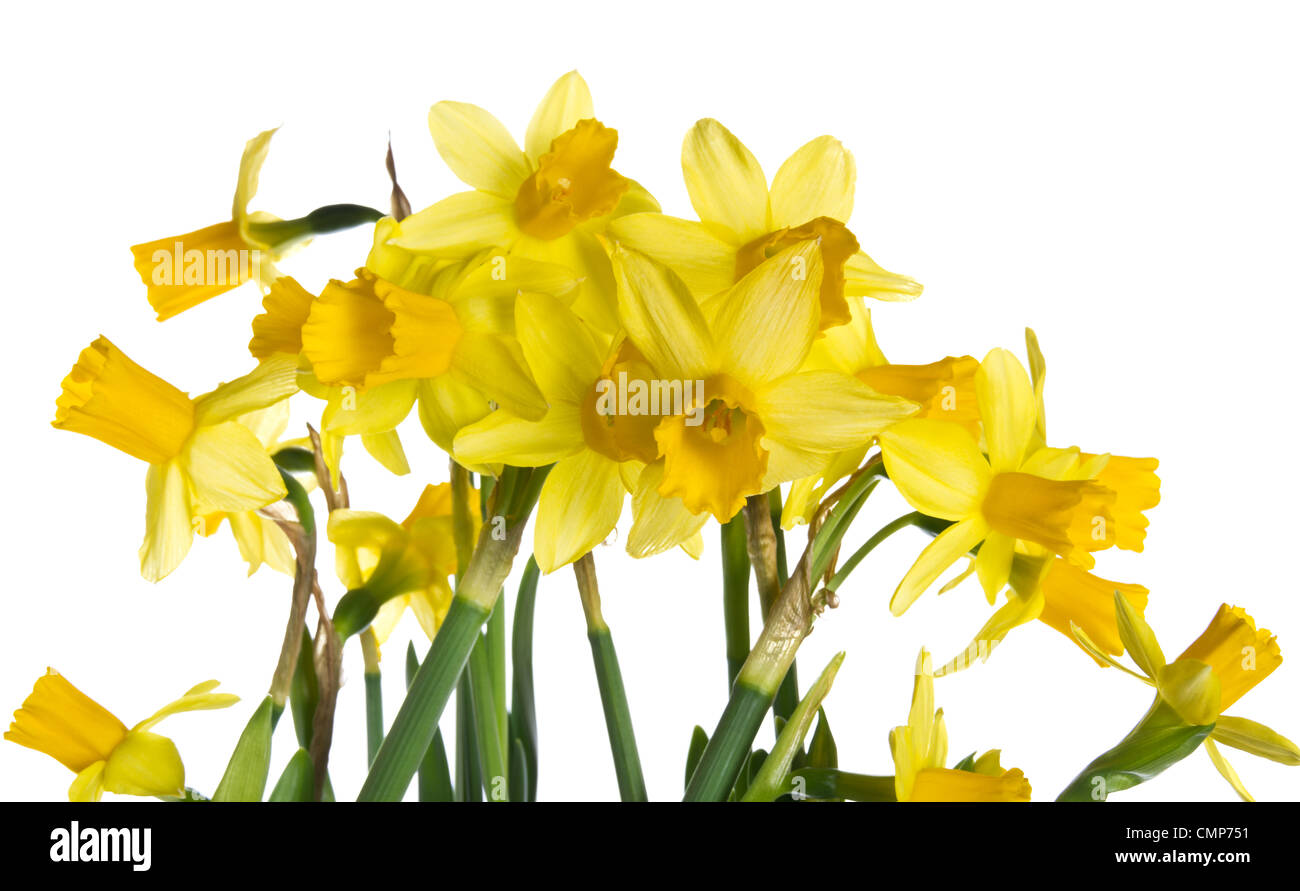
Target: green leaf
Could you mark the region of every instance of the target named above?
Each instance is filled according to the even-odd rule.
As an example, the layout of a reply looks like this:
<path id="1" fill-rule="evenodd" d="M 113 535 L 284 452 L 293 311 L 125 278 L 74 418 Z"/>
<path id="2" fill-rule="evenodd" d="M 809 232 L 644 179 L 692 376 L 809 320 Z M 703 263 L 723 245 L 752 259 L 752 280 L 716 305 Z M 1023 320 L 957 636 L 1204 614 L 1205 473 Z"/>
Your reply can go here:
<path id="1" fill-rule="evenodd" d="M 261 801 L 269 775 L 271 744 L 271 720 L 272 700 L 268 695 L 253 714 L 240 737 L 222 778 L 213 796 L 213 801 Z"/>
<path id="2" fill-rule="evenodd" d="M 418 800 L 422 802 L 448 802 L 456 800 L 443 738 L 439 728 L 419 764 L 417 780 Z M 409 687 L 419 667 L 419 661 L 414 648 L 414 643 L 409 643 L 406 659 L 406 679 Z"/>
<path id="3" fill-rule="evenodd" d="M 512 740 L 508 769 L 509 775 L 509 800 L 513 802 L 520 802 L 527 801 L 528 788 L 527 767 L 527 760 L 521 739 L 516 738 Z"/>
<path id="4" fill-rule="evenodd" d="M 806 759 L 806 767 L 833 768 L 838 767 L 837 746 L 832 734 L 828 719 L 823 708 L 818 709 L 818 721 L 813 734 Z"/>
<path id="5" fill-rule="evenodd" d="M 1076 777 L 1058 797 L 1057 801 L 1103 801 L 1112 793 L 1126 789 L 1151 779 L 1196 750 L 1215 725 L 1188 725 L 1170 705 L 1158 698 L 1141 722 L 1116 746 L 1094 760 Z"/>
<path id="6" fill-rule="evenodd" d="M 798 705 L 782 729 L 769 757 L 765 759 L 760 770 L 752 776 L 749 787 L 743 795 L 743 801 L 771 801 L 789 791 L 789 774 L 794 760 L 802 745 L 815 716 L 819 714 L 821 703 L 830 690 L 834 679 L 846 655 L 841 651 L 835 655 L 812 686 L 806 696 Z"/>
<path id="7" fill-rule="evenodd" d="M 319 687 L 313 657 L 313 641 L 305 625 L 298 660 L 290 688 L 290 703 L 297 737 L 300 747 L 310 748 L 316 707 L 319 697 Z"/>
<path id="8" fill-rule="evenodd" d="M 790 785 L 804 798 L 814 800 L 844 800 L 864 802 L 895 802 L 895 780 L 893 776 L 874 776 L 850 773 L 833 768 L 816 768 L 810 767 L 793 772 L 790 777 Z"/>
<path id="9" fill-rule="evenodd" d="M 696 725 L 693 731 L 687 754 L 685 773 L 685 785 L 689 786 L 691 778 L 697 767 L 708 741 L 708 735 L 702 726 Z"/>
<path id="10" fill-rule="evenodd" d="M 268 800 L 272 802 L 308 802 L 313 800 L 314 788 L 314 768 L 309 752 L 304 748 L 299 748 L 291 758 L 272 791 Z"/>
<path id="11" fill-rule="evenodd" d="M 534 557 L 530 556 L 522 575 L 518 591 L 511 633 L 512 691 L 509 725 L 511 739 L 518 739 L 523 748 L 527 767 L 527 801 L 536 801 L 538 772 L 537 731 L 533 671 L 533 635 L 535 602 L 540 571 Z"/>
<path id="12" fill-rule="evenodd" d="M 973 751 L 955 765 L 952 769 L 970 772 L 974 772 L 976 757 L 976 753 Z"/>

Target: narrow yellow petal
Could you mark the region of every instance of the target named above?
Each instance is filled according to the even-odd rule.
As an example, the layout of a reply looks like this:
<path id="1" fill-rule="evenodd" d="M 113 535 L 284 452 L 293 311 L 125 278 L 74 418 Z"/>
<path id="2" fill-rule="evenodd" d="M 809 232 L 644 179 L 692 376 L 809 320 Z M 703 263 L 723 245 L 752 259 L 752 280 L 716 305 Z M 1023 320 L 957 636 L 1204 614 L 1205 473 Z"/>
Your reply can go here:
<path id="1" fill-rule="evenodd" d="M 796 226 L 818 217 L 827 217 L 846 224 L 852 214 L 856 179 L 856 165 L 852 155 L 836 138 L 821 135 L 802 146 L 783 163 L 773 178 L 771 189 L 771 211 L 773 228 Z"/>
<path id="2" fill-rule="evenodd" d="M 734 244 L 745 244 L 771 231 L 766 177 L 754 156 L 736 137 L 716 120 L 705 118 L 696 123 L 686 135 L 682 150 L 682 166 L 687 189 L 697 216 L 716 236 Z"/>
<path id="3" fill-rule="evenodd" d="M 610 237 L 627 247 L 640 252 L 668 266 L 678 275 L 697 298 L 702 299 L 730 288 L 735 281 L 736 247 L 713 234 L 701 223 L 657 213 L 638 213 L 621 217 L 610 222 L 607 231 Z"/>
<path id="4" fill-rule="evenodd" d="M 1012 471 L 1020 466 L 1036 425 L 1037 411 L 1033 388 L 1028 376 L 1018 359 L 1008 351 L 999 348 L 989 351 L 976 374 L 976 387 L 981 417 L 988 445 L 989 463 L 995 472 Z"/>
<path id="5" fill-rule="evenodd" d="M 914 414 L 920 406 L 901 398 L 877 393 L 853 377 L 831 371 L 811 371 L 787 376 L 757 392 L 756 411 L 762 419 L 768 437 L 791 447 L 823 452 L 838 451 L 860 447 L 889 426 Z"/>
<path id="6" fill-rule="evenodd" d="M 972 438 L 959 426 L 940 421 L 909 419 L 893 425 L 879 435 L 886 468 L 890 477 L 908 503 L 921 512 L 944 519 L 958 520 L 977 512 L 979 500 L 988 485 L 990 476 L 988 465 Z"/>
<path id="7" fill-rule="evenodd" d="M 525 142 L 528 158 L 535 164 L 544 153 L 550 152 L 552 143 L 557 137 L 573 128 L 580 120 L 594 118 L 594 106 L 588 85 L 575 69 L 560 77 L 550 88 L 538 106 L 527 128 Z"/>
<path id="8" fill-rule="evenodd" d="M 180 564 L 192 545 L 194 531 L 189 486 L 179 461 L 172 461 L 165 464 L 150 466 L 146 478 L 146 533 L 139 551 L 142 576 L 152 582 L 160 581 Z"/>
<path id="9" fill-rule="evenodd" d="M 699 306 L 681 279 L 665 266 L 640 253 L 617 247 L 613 253 L 613 265 L 618 291 L 619 314 L 630 338 L 660 376 L 667 379 L 694 380 L 706 377 L 714 368 L 713 351 L 708 327 Z"/>
<path id="10" fill-rule="evenodd" d="M 619 519 L 625 494 L 616 462 L 585 449 L 578 454 L 561 460 L 550 471 L 540 494 L 534 538 L 534 552 L 542 573 L 549 573 L 578 559 L 607 538 Z"/>
<path id="11" fill-rule="evenodd" d="M 503 124 L 484 109 L 468 103 L 441 101 L 431 107 L 428 117 L 429 128 L 438 152 L 457 177 L 474 188 L 503 197 L 513 198 L 523 180 L 529 176 L 531 170 L 527 159 Z"/>
<path id="12" fill-rule="evenodd" d="M 1242 800 L 1248 802 L 1256 801 L 1245 788 L 1237 773 L 1219 750 L 1213 739 L 1208 738 L 1203 741 L 1205 749 L 1216 769 L 1229 783 Z"/>
<path id="13" fill-rule="evenodd" d="M 959 522 L 940 533 L 923 551 L 901 581 L 891 599 L 890 608 L 894 615 L 902 615 L 940 576 L 943 572 L 983 539 L 988 530 L 980 518 L 970 518 Z"/>

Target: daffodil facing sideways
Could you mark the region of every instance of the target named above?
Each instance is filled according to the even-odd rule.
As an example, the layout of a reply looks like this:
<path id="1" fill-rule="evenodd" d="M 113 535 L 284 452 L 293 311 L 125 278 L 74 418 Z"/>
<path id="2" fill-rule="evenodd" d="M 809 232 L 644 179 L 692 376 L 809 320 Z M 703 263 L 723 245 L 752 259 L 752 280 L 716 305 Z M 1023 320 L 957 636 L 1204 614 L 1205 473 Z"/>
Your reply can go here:
<path id="1" fill-rule="evenodd" d="M 564 266 L 580 284 L 572 308 L 587 323 L 611 335 L 617 328 L 613 279 L 607 254 L 598 239 L 611 219 L 628 213 L 659 210 L 658 204 L 641 186 L 611 168 L 619 134 L 594 118 L 592 98 L 585 81 L 573 70 L 556 81 L 541 102 L 528 126 L 523 150 L 500 121 L 479 106 L 446 100 L 432 106 L 428 122 L 437 149 L 452 171 L 473 190 L 453 195 L 394 224 L 389 235 L 392 244 L 436 258 L 462 260 L 490 247 L 501 249 L 511 256 Z"/>
<path id="2" fill-rule="evenodd" d="M 135 267 L 147 289 L 147 299 L 162 322 L 214 297 L 254 280 L 265 292 L 280 274 L 274 264 L 315 235 L 376 221 L 381 215 L 369 207 L 345 204 L 324 206 L 297 220 L 283 220 L 263 211 L 250 212 L 248 206 L 257 192 L 260 175 L 275 129 L 264 131 L 247 142 L 240 161 L 231 219 L 192 232 L 132 246 Z"/>
<path id="3" fill-rule="evenodd" d="M 1111 581 L 1084 570 L 1062 558 L 1020 543 L 1013 558 L 1005 604 L 995 611 L 967 648 L 937 671 L 936 676 L 952 673 L 986 660 L 1012 630 L 1037 619 L 1078 644 L 1073 629 L 1080 628 L 1096 648 L 1112 656 L 1123 655 L 1124 645 L 1114 605 L 1114 595 L 1120 592 L 1135 614 L 1143 615 L 1150 591 L 1142 585 Z M 1080 643 L 1082 649 L 1103 665 L 1107 665 Z"/>
<path id="4" fill-rule="evenodd" d="M 913 419 L 894 425 L 879 436 L 886 469 L 902 496 L 920 513 L 952 522 L 921 554 L 895 590 L 890 609 L 899 616 L 953 563 L 979 545 L 975 569 L 990 604 L 1009 582 L 1017 548 L 1060 556 L 1083 569 L 1091 569 L 1095 562 L 1092 553 L 1136 537 L 1135 522 L 1146 523 L 1141 513 L 1117 511 L 1118 492 L 1097 480 L 1110 456 L 1084 456 L 1076 449 L 1055 449 L 1038 445 L 1039 409 L 1029 375 L 1011 352 L 996 348 L 985 357 L 976 373 L 976 390 L 987 456 L 961 426 L 930 419 Z"/>
<path id="5" fill-rule="evenodd" d="M 971 356 L 949 357 L 926 364 L 914 365 L 890 363 L 879 346 L 872 326 L 870 313 L 863 298 L 853 297 L 848 299 L 851 315 L 849 323 L 828 329 L 813 345 L 804 368 L 833 370 L 854 376 L 879 393 L 903 397 L 922 406 L 916 416 L 962 425 L 978 443 L 981 439 L 975 376 L 979 362 Z M 810 522 L 824 496 L 835 484 L 860 468 L 869 449 L 869 445 L 833 455 L 823 469 L 792 483 L 782 514 L 782 527 L 788 530 L 799 524 Z"/>
<path id="6" fill-rule="evenodd" d="M 62 382 L 62 392 L 56 401 L 55 427 L 91 436 L 147 463 L 146 535 L 140 550 L 141 572 L 148 581 L 159 581 L 177 567 L 190 549 L 195 531 L 205 531 L 206 517 L 244 515 L 283 498 L 287 491 L 278 470 L 258 435 L 237 420 L 283 400 L 296 391 L 294 363 L 283 359 L 262 363 L 252 372 L 195 399 L 135 363 L 102 336 L 81 352 L 76 364 Z"/>
<path id="7" fill-rule="evenodd" d="M 702 119 L 685 135 L 681 161 L 686 187 L 699 222 L 650 212 L 626 215 L 609 224 L 612 238 L 669 266 L 701 301 L 730 287 L 766 259 L 803 240 L 816 240 L 822 259 L 819 326 L 824 329 L 850 322 L 848 297 L 865 296 L 894 301 L 915 299 L 923 288 L 912 279 L 885 271 L 864 252 L 846 225 L 853 210 L 857 166 L 851 153 L 836 139 L 823 135 L 802 146 L 781 165 L 769 186 L 763 170 L 749 149 L 715 119 Z"/>
<path id="8" fill-rule="evenodd" d="M 1031 787 L 1023 772 L 1015 768 L 1004 770 L 1000 764 L 1000 752 L 992 749 L 974 761 L 970 769 L 950 768 L 945 766 L 948 753 L 948 740 L 942 709 L 935 709 L 934 677 L 929 653 L 922 649 L 917 660 L 912 701 L 907 724 L 893 729 L 888 736 L 895 766 L 895 793 L 897 801 L 960 802 L 1025 802 L 1030 800 Z"/>
<path id="9" fill-rule="evenodd" d="M 348 590 L 335 613 L 335 624 L 344 637 L 371 625 L 379 645 L 383 643 L 409 607 L 431 641 L 451 605 L 452 592 L 447 579 L 457 571 L 457 553 L 453 529 L 451 484 L 427 485 L 409 515 L 399 524 L 379 513 L 346 509 L 331 511 L 327 529 L 328 539 L 335 545 L 337 574 Z M 473 510 L 472 535 L 477 536 L 479 523 Z"/>
<path id="10" fill-rule="evenodd" d="M 571 297 L 575 283 L 565 268 L 486 250 L 465 261 L 439 265 L 431 276 L 406 267 L 398 277 L 424 290 L 418 292 L 390 281 L 366 266 L 351 283 L 331 282 L 313 302 L 301 331 L 302 349 L 315 381 L 327 389 L 328 404 L 321 422 L 327 434 L 374 436 L 392 432 L 419 401 L 419 416 L 429 438 L 449 452 L 457 430 L 486 416 L 494 405 L 533 421 L 544 416 L 548 407 L 530 374 L 515 336 L 514 302 L 520 290 L 538 290 Z"/>
<path id="11" fill-rule="evenodd" d="M 1219 743 L 1290 766 L 1300 765 L 1300 746 L 1270 728 L 1251 720 L 1224 713 L 1280 666 L 1283 658 L 1275 636 L 1266 629 L 1258 629 L 1253 618 L 1240 607 L 1221 604 L 1206 630 L 1173 662 L 1167 662 L 1157 638 L 1141 613 L 1118 591 L 1113 597 L 1122 640 L 1138 670 L 1131 670 L 1110 657 L 1078 624 L 1071 627 L 1078 642 L 1101 662 L 1119 669 L 1156 688 L 1157 694 L 1151 713 L 1163 702 L 1189 727 L 1212 727 L 1202 742 L 1215 767 L 1244 801 L 1254 800 L 1218 747 Z"/>
<path id="12" fill-rule="evenodd" d="M 686 411 L 661 418 L 653 429 L 658 459 L 640 474 L 634 499 L 635 523 L 629 539 L 651 542 L 645 553 L 667 549 L 697 531 L 708 514 L 724 523 L 740 510 L 748 496 L 765 493 L 781 483 L 805 476 L 825 464 L 829 454 L 862 446 L 883 429 L 915 413 L 920 407 L 906 399 L 877 393 L 857 379 L 835 371 L 800 370 L 819 331 L 822 260 L 817 240 L 803 240 L 779 252 L 709 303 L 708 316 L 673 270 L 638 252 L 620 247 L 613 254 L 621 317 L 629 339 L 660 381 L 702 381 Z"/>
<path id="13" fill-rule="evenodd" d="M 147 797 L 179 797 L 185 795 L 185 769 L 174 742 L 151 731 L 153 727 L 167 717 L 181 712 L 227 708 L 240 700 L 236 695 L 213 692 L 220 682 L 213 680 L 200 684 L 129 729 L 107 709 L 88 697 L 52 668 L 35 683 L 33 690 L 16 713 L 4 739 L 49 755 L 77 775 L 69 789 L 69 800 L 76 802 L 100 801 L 104 792 Z"/>

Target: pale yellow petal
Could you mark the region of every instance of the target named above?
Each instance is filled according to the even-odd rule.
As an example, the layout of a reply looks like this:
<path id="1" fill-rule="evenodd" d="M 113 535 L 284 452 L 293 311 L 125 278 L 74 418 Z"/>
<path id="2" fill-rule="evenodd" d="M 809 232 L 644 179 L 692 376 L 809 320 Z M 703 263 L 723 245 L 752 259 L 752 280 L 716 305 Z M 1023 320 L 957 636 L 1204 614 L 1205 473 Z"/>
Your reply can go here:
<path id="1" fill-rule="evenodd" d="M 867 297 L 889 302 L 903 302 L 913 300 L 923 292 L 923 286 L 909 277 L 885 270 L 863 251 L 859 251 L 846 261 L 844 269 L 844 292 L 846 296 Z"/>
<path id="2" fill-rule="evenodd" d="M 195 399 L 195 421 L 197 426 L 214 425 L 271 406 L 297 392 L 297 360 L 295 356 L 277 355 L 265 359 L 250 373 L 218 387 L 212 391 Z"/>
<path id="3" fill-rule="evenodd" d="M 525 142 L 528 157 L 535 164 L 541 156 L 551 150 L 551 144 L 554 139 L 574 127 L 581 120 L 594 118 L 594 106 L 588 85 L 575 69 L 560 77 L 550 88 L 538 106 L 527 128 Z"/>
<path id="4" fill-rule="evenodd" d="M 465 383 L 484 394 L 502 408 L 526 420 L 540 420 L 548 410 L 546 401 L 520 360 L 502 337 L 466 331 L 458 344 L 451 365 L 452 372 Z"/>
<path id="5" fill-rule="evenodd" d="M 106 761 L 96 761 L 78 773 L 68 790 L 69 802 L 96 802 L 101 800 L 103 791 L 103 784 L 102 779 Z"/>
<path id="6" fill-rule="evenodd" d="M 395 429 L 381 433 L 361 435 L 362 443 L 366 451 L 391 473 L 401 476 L 410 473 L 410 466 L 399 436 Z"/>
<path id="7" fill-rule="evenodd" d="M 787 376 L 757 393 L 757 409 L 768 438 L 792 447 L 821 452 L 833 452 L 860 447 L 889 426 L 914 414 L 920 407 L 899 397 L 878 394 L 855 378 L 834 371 L 811 371 Z"/>
<path id="8" fill-rule="evenodd" d="M 691 514 L 679 498 L 665 498 L 657 493 L 663 477 L 663 461 L 645 466 L 639 478 L 633 500 L 634 522 L 628 537 L 627 552 L 634 557 L 643 558 L 669 550 L 690 540 L 702 527 L 708 519 L 708 514 Z"/>
<path id="9" fill-rule="evenodd" d="M 637 252 L 618 247 L 612 255 L 618 290 L 619 313 L 629 337 L 663 379 L 690 380 L 704 379 L 712 371 L 714 363 L 709 331 L 700 308 L 682 280 L 665 266 Z"/>
<path id="10" fill-rule="evenodd" d="M 981 518 L 970 518 L 957 523 L 942 532 L 925 548 L 899 584 L 891 599 L 890 608 L 893 615 L 901 615 L 954 563 L 985 537 L 988 527 Z"/>
<path id="11" fill-rule="evenodd" d="M 526 421 L 504 411 L 496 411 L 479 421 L 463 428 L 455 438 L 451 451 L 459 462 L 468 465 L 507 463 L 519 466 L 543 466 L 573 455 L 584 447 L 580 418 L 575 406 L 557 403 L 540 421 Z"/>
<path id="12" fill-rule="evenodd" d="M 253 510 L 285 497 L 286 488 L 278 470 L 268 454 L 250 431 L 235 422 L 226 423 L 199 429 L 191 438 L 180 458 L 194 494 L 196 514 Z"/>
<path id="13" fill-rule="evenodd" d="M 1037 409 L 1033 388 L 1027 373 L 1016 357 L 1006 349 L 996 348 L 988 353 L 976 373 L 976 387 L 981 419 L 988 447 L 989 462 L 994 472 L 1014 471 L 1020 466 L 1036 425 Z"/>
<path id="14" fill-rule="evenodd" d="M 376 434 L 393 430 L 408 416 L 415 401 L 419 383 L 414 380 L 398 380 L 362 390 L 346 387 L 334 390 L 322 418 L 322 426 L 330 433 L 340 436 Z"/>
<path id="15" fill-rule="evenodd" d="M 820 320 L 820 292 L 823 270 L 821 253 L 815 240 L 807 240 L 787 248 L 754 269 L 721 298 L 711 325 L 722 368 L 751 389 L 797 370 L 803 363 L 817 334 Z"/>
<path id="16" fill-rule="evenodd" d="M 139 552 L 142 575 L 151 582 L 158 582 L 178 566 L 192 545 L 194 528 L 192 524 L 188 486 L 178 462 L 173 461 L 163 465 L 150 465 L 146 480 L 147 500 L 145 537 Z"/>
<path id="17" fill-rule="evenodd" d="M 513 200 L 478 191 L 469 191 L 452 195 L 404 219 L 391 242 L 397 246 L 447 259 L 463 259 L 485 248 L 510 245 L 520 235 L 515 219 Z"/>
<path id="18" fill-rule="evenodd" d="M 157 796 L 178 796 L 184 793 L 185 771 L 176 747 L 170 739 L 150 732 L 132 731 L 113 751 L 106 763 L 102 778 L 104 790 L 118 794 L 152 797 Z"/>
<path id="19" fill-rule="evenodd" d="M 823 135 L 812 140 L 800 148 L 783 163 L 773 178 L 771 189 L 772 228 L 797 226 L 819 217 L 827 217 L 846 224 L 853 210 L 856 170 L 854 157 L 836 138 Z"/>
<path id="20" fill-rule="evenodd" d="M 247 241 L 246 219 L 248 215 L 247 206 L 258 190 L 260 172 L 268 153 L 271 139 L 278 128 L 274 128 L 260 133 L 248 141 L 242 154 L 233 204 L 232 217 L 240 227 L 241 233 Z"/>
<path id="21" fill-rule="evenodd" d="M 1159 671 L 1166 666 L 1166 661 L 1157 639 L 1141 611 L 1135 609 L 1128 599 L 1116 589 L 1114 597 L 1119 635 L 1128 654 L 1149 678 L 1156 679 Z"/>
<path id="22" fill-rule="evenodd" d="M 687 190 L 697 215 L 715 236 L 739 246 L 764 236 L 772 229 L 769 218 L 767 181 L 761 167 L 751 152 L 718 121 L 706 118 L 696 123 L 686 135 L 682 150 L 682 166 Z"/>
<path id="23" fill-rule="evenodd" d="M 1228 782 L 1243 801 L 1254 802 L 1255 800 L 1246 789 L 1238 774 L 1219 750 L 1213 739 L 1207 737 L 1204 741 L 1205 749 L 1216 769 Z"/>
<path id="24" fill-rule="evenodd" d="M 601 373 L 602 356 L 591 333 L 567 307 L 553 297 L 537 293 L 523 293 L 517 298 L 515 310 L 517 335 L 523 354 L 540 390 L 553 407 L 558 400 L 580 405 Z"/>
<path id="25" fill-rule="evenodd" d="M 970 435 L 957 425 L 941 421 L 909 418 L 892 426 L 880 434 L 880 442 L 886 468 L 894 484 L 912 507 L 931 516 L 952 520 L 959 520 L 977 511 L 979 501 L 988 484 L 990 476 L 988 465 Z"/>
<path id="26" fill-rule="evenodd" d="M 1248 719 L 1226 715 L 1220 715 L 1211 736 L 1218 742 L 1276 762 L 1293 766 L 1300 765 L 1300 746 L 1265 725 Z"/>
<path id="27" fill-rule="evenodd" d="M 1016 540 L 1010 536 L 993 531 L 985 539 L 976 558 L 976 572 L 989 604 L 993 603 L 1009 581 Z"/>
<path id="28" fill-rule="evenodd" d="M 727 289 L 734 283 L 736 270 L 736 246 L 716 237 L 701 223 L 657 213 L 636 213 L 611 221 L 607 230 L 610 237 L 627 247 L 638 251 L 668 266 L 678 275 L 697 298 L 707 297 Z"/>
<path id="29" fill-rule="evenodd" d="M 616 463 L 590 450 L 585 450 L 555 464 L 546 479 L 539 498 L 534 535 L 534 552 L 542 573 L 548 573 L 579 558 L 606 539 L 617 523 L 621 512 L 625 493 Z"/>
<path id="30" fill-rule="evenodd" d="M 431 107 L 428 117 L 429 128 L 438 152 L 457 177 L 474 188 L 513 200 L 521 184 L 532 173 L 528 161 L 505 126 L 487 111 L 475 105 L 442 100 Z"/>

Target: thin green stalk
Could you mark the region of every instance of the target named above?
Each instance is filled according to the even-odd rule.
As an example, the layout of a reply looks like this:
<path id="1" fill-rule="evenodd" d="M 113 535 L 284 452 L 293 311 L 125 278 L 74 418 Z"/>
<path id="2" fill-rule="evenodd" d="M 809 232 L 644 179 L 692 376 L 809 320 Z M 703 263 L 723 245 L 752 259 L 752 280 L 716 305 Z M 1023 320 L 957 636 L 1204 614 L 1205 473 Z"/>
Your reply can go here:
<path id="1" fill-rule="evenodd" d="M 481 800 L 482 786 L 480 755 L 474 707 L 474 699 L 469 669 L 465 668 L 456 686 L 456 741 L 455 756 L 457 801 L 476 802 Z"/>
<path id="2" fill-rule="evenodd" d="M 872 550 L 897 531 L 915 525 L 923 515 L 914 511 L 897 518 L 876 532 L 838 569 L 833 577 L 824 587 L 831 592 L 837 591 L 851 573 Z"/>
<path id="3" fill-rule="evenodd" d="M 537 749 L 537 730 L 532 660 L 534 616 L 537 588 L 540 571 L 534 556 L 530 556 L 520 582 L 511 634 L 512 660 L 512 699 L 510 713 L 510 736 L 521 748 L 526 767 L 526 793 L 520 797 L 527 801 L 536 801 L 538 756 Z M 519 780 L 518 772 L 511 770 L 512 785 Z"/>
<path id="4" fill-rule="evenodd" d="M 488 621 L 486 634 L 487 662 L 489 667 L 495 719 L 497 723 L 497 735 L 508 753 L 509 747 L 509 740 L 506 663 L 507 659 L 506 622 L 508 603 L 503 589 L 499 596 Z"/>
<path id="5" fill-rule="evenodd" d="M 723 581 L 723 598 L 728 686 L 729 691 L 749 652 L 750 642 L 749 611 L 749 588 L 750 566 L 743 517 L 738 515 L 720 526 Z"/>
<path id="6" fill-rule="evenodd" d="M 685 797 L 685 801 L 721 801 L 726 800 L 742 764 L 749 754 L 751 745 L 760 728 L 772 701 L 773 692 L 757 688 L 748 683 L 741 677 L 737 681 L 716 730 L 708 742 L 688 785 Z"/>
<path id="7" fill-rule="evenodd" d="M 373 761 L 383 740 L 384 732 L 382 693 L 382 676 L 379 662 L 378 643 L 372 628 L 367 628 L 360 636 L 365 665 L 364 678 L 366 706 L 367 752 L 368 764 Z"/>
<path id="8" fill-rule="evenodd" d="M 749 557 L 757 584 L 760 602 L 765 623 L 784 586 L 779 574 L 777 539 L 771 519 L 770 498 L 762 495 L 749 497 L 744 508 L 745 528 Z M 779 733 L 781 723 L 787 720 L 799 702 L 796 668 L 793 661 L 774 698 L 773 715 Z"/>
<path id="9" fill-rule="evenodd" d="M 485 637 L 480 639 L 471 652 L 469 665 L 466 670 L 473 699 L 472 705 L 475 733 L 483 790 L 488 801 L 508 801 L 508 779 L 507 754 L 496 717 L 490 660 Z"/>
<path id="10" fill-rule="evenodd" d="M 624 685 L 611 633 L 601 614 L 600 598 L 593 558 L 590 551 L 574 563 L 574 569 L 586 620 L 593 658 L 621 800 L 626 801 L 648 801 Z"/>
<path id="11" fill-rule="evenodd" d="M 475 550 L 458 582 L 450 609 L 387 734 L 358 798 L 363 801 L 400 800 L 437 732 L 438 721 L 479 637 L 479 630 L 488 617 L 512 565 L 528 517 L 536 501 L 536 494 L 550 468 L 522 469 L 506 467 L 501 484 L 493 492 L 488 523 L 483 524 Z M 494 514 L 503 502 L 509 506 L 501 513 L 502 523 L 495 522 Z M 510 491 L 521 487 L 527 494 L 521 498 Z"/>

